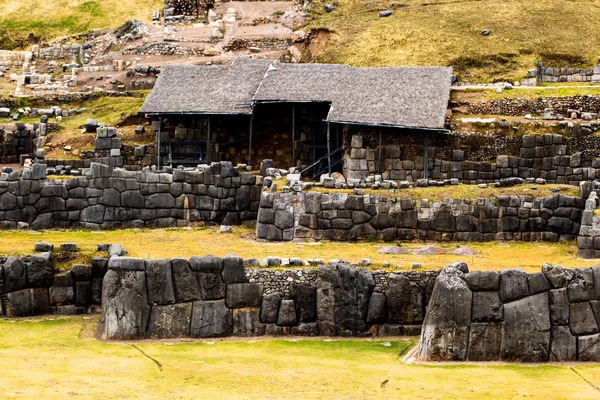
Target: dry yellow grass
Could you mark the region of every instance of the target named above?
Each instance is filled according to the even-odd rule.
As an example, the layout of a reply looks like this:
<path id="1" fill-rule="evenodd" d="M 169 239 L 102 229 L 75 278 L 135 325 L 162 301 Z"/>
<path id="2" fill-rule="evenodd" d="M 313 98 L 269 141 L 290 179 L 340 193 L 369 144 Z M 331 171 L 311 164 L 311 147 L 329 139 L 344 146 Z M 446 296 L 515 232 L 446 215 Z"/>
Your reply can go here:
<path id="1" fill-rule="evenodd" d="M 28 398 L 56 399 L 75 398 L 98 399 L 303 399 L 487 399 L 491 398 L 506 399 L 520 398 L 541 399 L 598 399 L 598 391 L 591 385 L 600 386 L 600 366 L 596 364 L 550 365 L 545 366 L 492 364 L 451 365 L 433 364 L 404 364 L 399 360 L 416 342 L 416 338 L 387 338 L 351 340 L 345 339 L 280 339 L 264 338 L 178 342 L 99 342 L 92 336 L 99 323 L 99 316 L 40 317 L 23 320 L 0 320 L 0 381 L 3 399 Z"/>
<path id="2" fill-rule="evenodd" d="M 528 0 L 444 1 L 410 0 L 401 2 L 404 6 L 394 10 L 390 17 L 380 18 L 377 11 L 390 7 L 391 2 L 380 0 L 367 2 L 356 0 L 340 0 L 332 13 L 325 13 L 320 5 L 314 13 L 314 20 L 308 24 L 312 28 L 324 27 L 335 32 L 334 41 L 317 57 L 317 61 L 346 63 L 361 66 L 426 65 L 453 66 L 460 77 L 468 81 L 512 80 L 525 77 L 527 69 L 533 68 L 533 61 L 543 61 L 549 66 L 593 66 L 600 45 L 600 37 L 588 33 L 596 29 L 597 21 L 600 17 L 600 2 L 586 0 L 570 1 L 552 0 L 542 1 Z M 481 36 L 482 29 L 491 29 L 491 35 Z"/>
<path id="3" fill-rule="evenodd" d="M 0 231 L 0 254 L 23 254 L 32 252 L 35 243 L 40 240 L 52 243 L 56 246 L 64 242 L 76 242 L 85 254 L 93 254 L 98 243 L 120 243 L 134 257 L 166 258 L 180 256 L 187 257 L 208 254 L 220 256 L 231 253 L 247 258 L 263 258 L 268 256 L 297 257 L 307 260 L 316 258 L 326 260 L 343 258 L 351 262 L 358 262 L 363 258 L 370 258 L 372 263 L 371 269 L 380 269 L 382 264 L 386 261 L 390 263 L 390 270 L 394 270 L 397 264 L 402 269 L 410 269 L 413 262 L 421 263 L 424 269 L 433 270 L 441 268 L 455 261 L 465 261 L 472 270 L 498 270 L 508 268 L 522 268 L 528 272 L 538 272 L 542 264 L 548 262 L 562 265 L 566 267 L 581 267 L 595 265 L 594 261 L 580 259 L 576 257 L 576 246 L 575 242 L 563 243 L 494 242 L 488 243 L 434 243 L 448 253 L 437 255 L 420 255 L 412 254 L 396 255 L 382 254 L 375 252 L 383 246 L 396 244 L 371 241 L 355 243 L 337 242 L 301 243 L 292 242 L 278 243 L 258 242 L 254 240 L 254 232 L 251 228 L 235 227 L 232 233 L 220 234 L 216 228 L 186 229 L 125 230 L 96 232 L 88 231 L 47 231 L 36 233 L 13 231 Z M 461 256 L 448 254 L 460 246 L 465 245 L 478 253 L 472 256 Z M 426 244 L 420 243 L 406 243 L 402 245 L 410 252 Z"/>

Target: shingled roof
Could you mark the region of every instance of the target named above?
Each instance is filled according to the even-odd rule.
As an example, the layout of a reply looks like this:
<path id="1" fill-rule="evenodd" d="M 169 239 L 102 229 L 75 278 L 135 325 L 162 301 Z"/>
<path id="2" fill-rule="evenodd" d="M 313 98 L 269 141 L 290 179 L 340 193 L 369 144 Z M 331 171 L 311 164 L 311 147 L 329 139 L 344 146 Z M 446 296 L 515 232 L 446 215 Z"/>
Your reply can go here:
<path id="1" fill-rule="evenodd" d="M 139 112 L 145 114 L 240 114 L 250 115 L 252 111 L 252 98 L 271 63 L 269 60 L 259 60 L 248 58 L 239 58 L 230 67 L 222 66 L 194 66 L 166 65 L 161 72 L 153 89 L 146 99 Z"/>
<path id="2" fill-rule="evenodd" d="M 252 114 L 251 102 L 325 102 L 331 104 L 327 121 L 340 123 L 389 126 L 443 130 L 449 97 L 452 69 L 443 67 L 407 67 L 361 68 L 331 64 L 283 64 L 271 61 L 239 58 L 229 67 L 197 67 L 167 66 L 161 73 L 152 92 L 140 109 L 140 113 L 173 114 L 182 113 L 209 114 Z"/>

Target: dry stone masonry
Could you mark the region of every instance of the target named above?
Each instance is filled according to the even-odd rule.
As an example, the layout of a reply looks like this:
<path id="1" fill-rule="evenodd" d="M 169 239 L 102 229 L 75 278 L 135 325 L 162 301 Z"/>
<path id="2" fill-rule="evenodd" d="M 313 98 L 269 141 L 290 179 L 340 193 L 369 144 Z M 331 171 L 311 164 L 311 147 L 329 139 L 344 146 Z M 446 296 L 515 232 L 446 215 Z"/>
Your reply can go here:
<path id="1" fill-rule="evenodd" d="M 443 269 L 436 280 L 425 318 L 421 335 L 419 359 L 434 361 L 498 361 L 539 362 L 600 361 L 600 266 L 577 269 L 565 269 L 557 265 L 544 264 L 540 273 L 528 274 L 518 269 L 496 271 L 477 271 L 469 272 L 465 265 L 461 268 L 450 266 Z"/>

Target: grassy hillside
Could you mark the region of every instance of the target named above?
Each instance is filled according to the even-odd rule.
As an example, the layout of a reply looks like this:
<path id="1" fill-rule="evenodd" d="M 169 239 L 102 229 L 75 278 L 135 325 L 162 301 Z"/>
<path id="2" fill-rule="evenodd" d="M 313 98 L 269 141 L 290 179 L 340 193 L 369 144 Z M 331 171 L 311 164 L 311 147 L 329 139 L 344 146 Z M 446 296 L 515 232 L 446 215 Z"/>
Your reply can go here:
<path id="1" fill-rule="evenodd" d="M 128 20 L 133 19 L 147 21 L 151 19 L 152 11 L 162 8 L 162 0 L 15 0 L 1 0 L 0 5 L 0 49 L 7 49 L 24 48 L 34 39 L 50 40 L 63 36 L 84 33 L 92 29 L 116 27 Z"/>
<path id="2" fill-rule="evenodd" d="M 543 61 L 549 66 L 592 66 L 600 52 L 600 36 L 594 34 L 600 15 L 600 1 L 590 0 L 546 0 L 542 1 L 526 0 L 455 1 L 406 0 L 400 3 L 380 0 L 340 0 L 332 13 L 325 13 L 322 6 L 317 6 L 309 28 L 325 28 L 334 32 L 332 40 L 317 57 L 317 61 L 345 63 L 362 66 L 417 65 L 451 65 L 463 80 L 488 81 L 507 79 L 512 80 L 524 77 L 534 61 Z M 393 14 L 386 18 L 379 18 L 378 11 L 395 5 L 403 4 L 393 9 Z M 491 35 L 481 36 L 482 29 L 491 29 Z"/>

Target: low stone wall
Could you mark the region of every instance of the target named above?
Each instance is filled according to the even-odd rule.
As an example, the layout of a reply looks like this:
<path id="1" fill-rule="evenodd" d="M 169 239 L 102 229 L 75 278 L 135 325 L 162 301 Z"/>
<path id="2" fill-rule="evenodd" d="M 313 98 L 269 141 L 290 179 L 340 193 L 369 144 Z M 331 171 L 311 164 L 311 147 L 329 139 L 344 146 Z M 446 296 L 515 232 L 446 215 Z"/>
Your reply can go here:
<path id="1" fill-rule="evenodd" d="M 600 64 L 596 64 L 593 68 L 570 68 L 566 67 L 560 68 L 544 67 L 541 62 L 536 64 L 536 70 L 530 71 L 529 76 L 535 74 L 537 82 L 541 82 L 545 83 L 550 82 L 600 82 Z"/>
<path id="2" fill-rule="evenodd" d="M 593 167 L 600 166 L 600 159 L 597 163 L 592 162 L 592 167 L 582 167 L 582 153 L 567 155 L 567 145 L 563 143 L 563 136 L 554 134 L 523 135 L 518 156 L 498 155 L 495 163 L 484 161 L 469 161 L 467 152 L 457 149 L 451 151 L 451 161 L 435 157 L 435 149 L 431 149 L 428 159 L 428 178 L 445 182 L 454 179 L 458 182 L 474 184 L 494 182 L 504 178 L 516 177 L 526 179 L 531 178 L 535 179 L 540 178 L 550 183 L 578 185 L 582 180 L 593 180 L 600 176 L 600 171 Z M 364 148 L 362 136 L 353 134 L 350 147 L 346 150 L 344 170 L 347 182 L 350 187 L 366 186 L 375 183 L 375 175 L 380 175 L 382 180 L 414 182 L 425 177 L 425 165 L 423 156 L 415 156 L 404 160 L 400 145 L 389 145 L 378 148 Z"/>
<path id="3" fill-rule="evenodd" d="M 26 257 L 9 257 L 5 259 L 0 259 L 0 288 L 2 308 L 2 315 L 8 317 L 25 317 L 37 315 L 51 314 L 68 315 L 96 312 L 100 309 L 102 288 L 102 281 L 107 269 L 108 258 L 94 257 L 91 265 L 77 264 L 73 266 L 71 270 L 54 274 L 53 254 L 49 251 Z"/>
<path id="4" fill-rule="evenodd" d="M 600 96 L 584 96 L 552 97 L 524 98 L 503 98 L 482 102 L 472 103 L 468 103 L 468 112 L 472 114 L 500 115 L 513 116 L 523 116 L 529 114 L 538 115 L 542 115 L 545 109 L 551 108 L 556 112 L 566 116 L 569 109 L 580 110 L 580 112 L 597 113 L 600 111 Z"/>
<path id="5" fill-rule="evenodd" d="M 539 362 L 600 361 L 600 335 L 599 331 L 600 295 L 600 265 L 590 268 L 568 269 L 545 263 L 541 273 L 527 274 L 521 270 L 485 271 L 468 272 L 466 267 L 446 267 L 437 278 L 425 318 L 421 335 L 419 356 L 420 360 L 441 361 L 498 361 Z"/>
<path id="6" fill-rule="evenodd" d="M 600 204 L 597 193 L 600 188 L 598 187 L 597 182 L 591 184 L 587 184 L 586 190 L 590 192 L 585 204 L 585 209 L 582 213 L 581 225 L 578 238 L 578 257 L 589 259 L 596 258 L 600 258 L 600 217 L 594 215 L 596 209 Z"/>
<path id="7" fill-rule="evenodd" d="M 0 66 L 8 67 L 21 68 L 25 62 L 30 62 L 32 59 L 32 53 L 23 51 L 22 52 L 14 51 L 0 50 Z"/>
<path id="8" fill-rule="evenodd" d="M 469 200 L 455 199 L 442 202 L 434 202 L 425 200 L 413 202 L 411 198 L 388 198 L 383 196 L 336 194 L 329 194 L 317 192 L 302 192 L 274 193 L 262 192 L 256 232 L 257 239 L 276 241 L 289 241 L 294 239 L 333 240 L 355 240 L 371 238 L 388 241 L 417 239 L 443 241 L 484 241 L 503 240 L 546 241 L 575 240 L 579 232 L 582 212 L 585 201 L 581 198 L 557 194 L 544 198 L 535 198 L 531 196 L 502 196 L 495 199 L 479 199 Z"/>
<path id="9" fill-rule="evenodd" d="M 37 58 L 47 60 L 65 60 L 70 61 L 78 59 L 76 58 L 84 59 L 84 49 L 82 44 L 76 44 L 63 44 L 35 45 L 32 48 L 33 55 Z"/>
<path id="10" fill-rule="evenodd" d="M 83 175 L 66 181 L 45 181 L 47 169 L 45 164 L 34 164 L 31 170 L 0 175 L 0 225 L 5 228 L 15 228 L 19 225 L 29 226 L 34 229 L 44 229 L 54 227 L 78 227 L 90 229 L 124 227 L 163 227 L 188 226 L 195 222 L 211 222 L 229 224 L 238 224 L 256 219 L 260 194 L 260 186 L 256 185 L 256 176 L 238 173 L 228 161 L 186 170 L 179 169 L 168 172 L 138 171 L 128 171 L 101 164 L 92 163 L 91 168 L 83 171 Z"/>
<path id="11" fill-rule="evenodd" d="M 245 270 L 242 259 L 232 254 L 222 258 L 211 256 L 157 260 L 122 257 L 113 257 L 109 261 L 102 292 L 102 338 L 119 340 L 153 338 L 209 337 L 278 335 L 331 336 L 419 335 L 426 304 L 436 273 L 371 273 L 364 269 L 345 264 L 322 266 L 311 270 L 267 271 Z M 281 276 L 288 277 L 281 284 Z"/>

